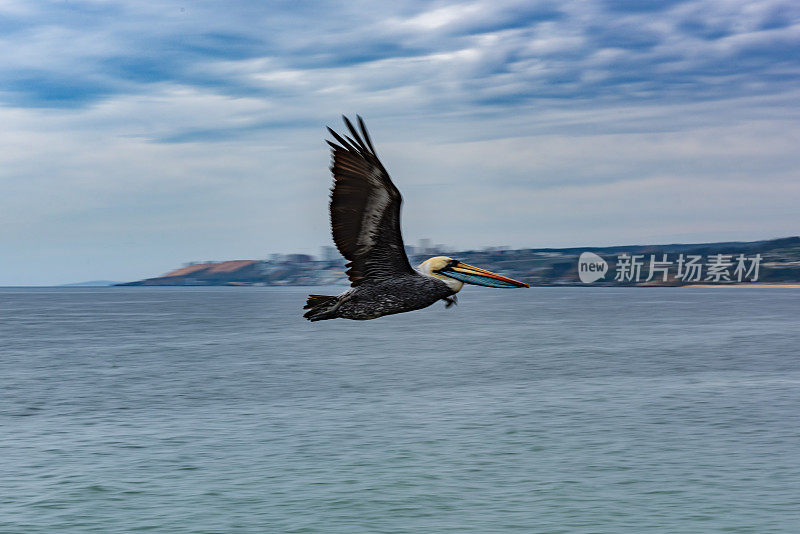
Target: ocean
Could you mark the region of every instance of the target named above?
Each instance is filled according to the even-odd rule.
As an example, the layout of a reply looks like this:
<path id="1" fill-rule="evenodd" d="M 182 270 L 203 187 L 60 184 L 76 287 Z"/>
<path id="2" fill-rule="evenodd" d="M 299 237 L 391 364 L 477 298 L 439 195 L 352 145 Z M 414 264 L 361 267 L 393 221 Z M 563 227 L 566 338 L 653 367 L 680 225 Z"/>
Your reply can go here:
<path id="1" fill-rule="evenodd" d="M 455 309 L 439 304 L 425 310 L 363 322 L 336 320 L 310 324 L 300 317 L 306 293 L 342 288 L 131 287 L 127 288 L 0 288 L 0 533 L 167 533 L 702 533 L 707 532 L 800 533 L 800 288 L 541 288 L 505 290 L 466 287 Z"/>

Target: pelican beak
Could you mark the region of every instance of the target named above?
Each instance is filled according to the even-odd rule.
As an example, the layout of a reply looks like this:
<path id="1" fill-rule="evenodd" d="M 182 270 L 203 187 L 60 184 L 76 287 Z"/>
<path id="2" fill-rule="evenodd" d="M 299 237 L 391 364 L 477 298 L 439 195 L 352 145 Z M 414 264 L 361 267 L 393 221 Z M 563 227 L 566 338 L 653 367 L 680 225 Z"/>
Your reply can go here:
<path id="1" fill-rule="evenodd" d="M 441 274 L 469 284 L 499 288 L 507 288 L 530 287 L 527 283 L 521 282 L 483 269 L 459 262 L 456 264 L 437 271 Z"/>

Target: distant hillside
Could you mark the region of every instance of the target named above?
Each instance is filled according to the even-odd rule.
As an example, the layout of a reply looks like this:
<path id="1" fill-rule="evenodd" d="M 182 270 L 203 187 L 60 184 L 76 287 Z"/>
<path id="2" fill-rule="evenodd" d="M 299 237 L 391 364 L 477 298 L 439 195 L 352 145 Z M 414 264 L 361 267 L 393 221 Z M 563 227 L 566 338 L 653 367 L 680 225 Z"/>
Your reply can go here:
<path id="1" fill-rule="evenodd" d="M 465 262 L 541 286 L 585 285 L 663 285 L 761 283 L 800 283 L 800 236 L 763 241 L 597 247 L 467 251 L 455 252 L 439 250 L 412 256 L 412 263 L 418 263 L 430 256 L 445 254 Z M 117 285 L 260 285 L 265 286 L 346 284 L 344 260 L 321 261 L 307 255 L 295 254 L 272 260 L 239 260 L 191 264 L 157 277 Z M 579 268 L 579 260 L 585 252 L 584 261 Z"/>
<path id="2" fill-rule="evenodd" d="M 125 286 L 136 285 L 235 285 L 242 284 L 251 285 L 260 281 L 263 276 L 262 272 L 259 268 L 260 260 L 233 260 L 231 261 L 202 263 L 189 265 L 169 272 L 161 276 L 136 282 L 116 284 Z"/>

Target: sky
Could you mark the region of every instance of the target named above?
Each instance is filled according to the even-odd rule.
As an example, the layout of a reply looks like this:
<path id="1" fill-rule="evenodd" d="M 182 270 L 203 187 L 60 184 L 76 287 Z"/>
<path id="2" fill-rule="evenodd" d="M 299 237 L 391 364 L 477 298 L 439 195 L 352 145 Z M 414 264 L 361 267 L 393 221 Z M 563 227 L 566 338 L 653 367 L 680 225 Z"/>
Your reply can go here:
<path id="1" fill-rule="evenodd" d="M 327 212 L 330 178 L 325 126 L 341 128 L 341 114 L 364 116 L 381 159 L 404 196 L 403 230 L 409 245 L 425 237 L 456 250 L 503 245 L 515 248 L 751 240 L 800 235 L 800 4 L 795 0 L 601 0 L 433 2 L 159 1 L 0 1 L 0 285 L 46 285 L 100 279 L 125 281 L 156 276 L 191 261 L 267 258 L 271 253 L 316 253 L 331 242 Z"/>

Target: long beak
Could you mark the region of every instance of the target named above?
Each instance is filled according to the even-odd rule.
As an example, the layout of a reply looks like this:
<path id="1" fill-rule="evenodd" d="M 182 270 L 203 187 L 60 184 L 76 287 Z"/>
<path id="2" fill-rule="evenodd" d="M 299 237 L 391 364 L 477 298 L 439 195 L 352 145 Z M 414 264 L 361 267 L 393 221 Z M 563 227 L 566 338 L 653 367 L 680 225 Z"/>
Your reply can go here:
<path id="1" fill-rule="evenodd" d="M 482 269 L 460 262 L 452 267 L 448 267 L 438 272 L 441 274 L 461 281 L 470 284 L 499 288 L 506 288 L 529 287 L 527 283 L 522 282 Z"/>

